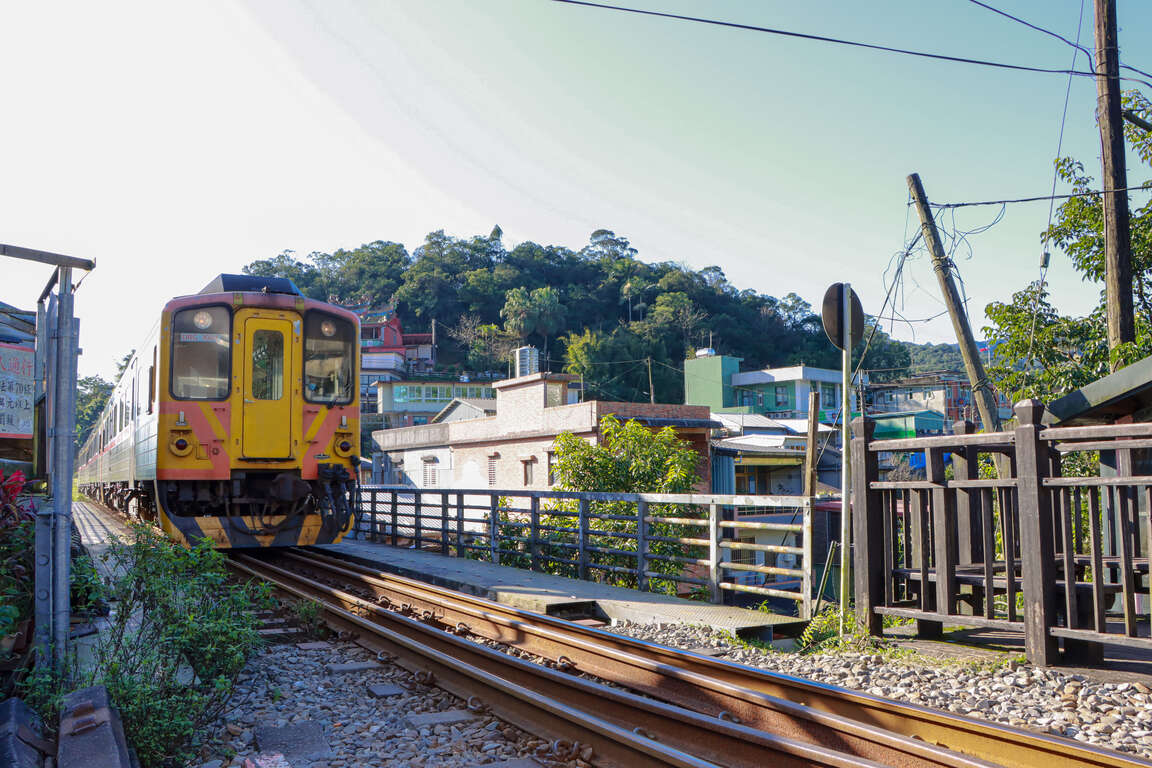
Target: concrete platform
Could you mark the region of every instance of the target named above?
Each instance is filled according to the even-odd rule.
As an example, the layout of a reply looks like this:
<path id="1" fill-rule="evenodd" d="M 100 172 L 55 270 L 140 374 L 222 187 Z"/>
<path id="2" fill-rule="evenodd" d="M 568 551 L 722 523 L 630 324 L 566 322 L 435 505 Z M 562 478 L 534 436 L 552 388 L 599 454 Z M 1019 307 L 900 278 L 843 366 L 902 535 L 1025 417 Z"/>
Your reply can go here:
<path id="1" fill-rule="evenodd" d="M 478 561 L 357 540 L 310 548 L 339 555 L 385 572 L 483 597 L 504 604 L 564 618 L 578 619 L 592 617 L 610 621 L 699 625 L 733 633 L 742 638 L 770 641 L 779 636 L 796 636 L 807 623 L 799 618 L 727 606 L 721 606 L 659 594 L 583 581 Z"/>

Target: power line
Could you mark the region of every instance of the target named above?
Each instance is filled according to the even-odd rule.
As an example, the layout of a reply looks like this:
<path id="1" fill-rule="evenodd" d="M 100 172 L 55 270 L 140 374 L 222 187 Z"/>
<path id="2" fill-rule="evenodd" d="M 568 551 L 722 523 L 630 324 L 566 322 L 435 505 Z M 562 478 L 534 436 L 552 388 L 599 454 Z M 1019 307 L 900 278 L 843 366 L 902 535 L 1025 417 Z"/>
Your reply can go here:
<path id="1" fill-rule="evenodd" d="M 1144 184 L 1117 189 L 1096 190 L 1058 195 L 1050 195 L 1020 198 L 958 203 L 930 203 L 933 209 L 949 209 L 969 207 L 1023 203 L 1089 197 L 1112 193 L 1136 191 L 1152 191 L 1152 181 Z"/>
<path id="2" fill-rule="evenodd" d="M 1061 41 L 1083 53 L 1091 63 L 1093 54 L 1080 44 L 1080 27 L 1078 23 L 1077 38 L 1074 42 L 1057 33 L 1034 24 L 1001 10 L 979 0 L 968 0 L 972 3 L 1025 26 Z M 1146 77 L 1152 77 L 1152 74 L 1132 66 L 1121 64 L 1121 68 L 1140 74 Z M 1083 15 L 1083 2 L 1081 8 L 1081 19 Z M 1075 67 L 1075 57 L 1071 66 Z"/>
<path id="3" fill-rule="evenodd" d="M 1032 304 L 1028 351 L 1026 366 L 1031 364 L 1040 296 L 1043 290 L 1049 265 L 1049 254 L 1044 248 L 1043 240 L 1047 238 L 1052 226 L 1052 220 L 1054 212 L 1055 198 L 1050 201 L 1044 238 L 1042 240 L 1042 248 L 1039 284 Z M 1072 78 L 1069 75 L 1060 124 L 1056 154 L 1057 159 L 1061 158 L 1062 146 L 1070 97 Z M 1085 0 L 1081 0 L 1077 29 L 1077 51 L 1073 53 L 1072 66 L 1074 67 L 1078 52 L 1083 49 L 1078 45 L 1082 28 Z M 1051 195 L 1054 195 L 1059 175 L 1059 163 L 1054 163 Z M 1090 63 L 1092 59 L 1088 52 L 1084 51 Z"/>
<path id="4" fill-rule="evenodd" d="M 1096 78 L 1095 72 L 1047 68 L 1022 65 L 898 48 L 876 44 L 780 29 L 726 21 L 591 2 L 587 0 L 552 0 L 555 2 L 634 14 L 657 17 L 764 33 L 787 37 L 835 44 L 938 60 L 1012 70 L 1052 74 L 1069 74 Z M 1138 80 L 1151 88 L 1152 83 Z"/>

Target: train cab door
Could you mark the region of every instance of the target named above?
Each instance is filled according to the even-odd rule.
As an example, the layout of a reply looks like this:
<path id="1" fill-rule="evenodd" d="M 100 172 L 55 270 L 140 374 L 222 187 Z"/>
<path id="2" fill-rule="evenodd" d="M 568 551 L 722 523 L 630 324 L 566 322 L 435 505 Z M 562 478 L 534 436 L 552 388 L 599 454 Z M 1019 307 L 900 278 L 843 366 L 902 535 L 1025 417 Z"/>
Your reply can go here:
<path id="1" fill-rule="evenodd" d="M 245 458 L 279 460 L 292 458 L 292 382 L 289 378 L 293 367 L 293 328 L 290 320 L 249 316 L 242 321 L 245 353 L 243 365 L 242 454 Z"/>

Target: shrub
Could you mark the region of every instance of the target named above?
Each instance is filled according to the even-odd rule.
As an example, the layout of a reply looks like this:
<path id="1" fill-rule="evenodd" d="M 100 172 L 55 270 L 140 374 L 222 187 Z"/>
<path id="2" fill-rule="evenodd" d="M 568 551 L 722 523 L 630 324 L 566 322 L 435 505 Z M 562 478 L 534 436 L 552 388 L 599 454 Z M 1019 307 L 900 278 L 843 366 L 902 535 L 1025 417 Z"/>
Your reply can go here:
<path id="1" fill-rule="evenodd" d="M 126 735 L 144 766 L 182 766 L 190 756 L 189 745 L 195 733 L 221 714 L 232 693 L 236 677 L 250 655 L 262 643 L 253 611 L 271 604 L 267 585 L 229 583 L 223 554 L 215 550 L 207 539 L 188 549 L 177 546 L 148 525 L 134 525 L 130 541 L 113 543 L 103 556 L 113 575 L 92 598 L 103 598 L 117 605 L 106 630 L 99 635 L 89 664 L 83 669 L 72 668 L 72 688 L 103 684 L 122 717 Z M 30 677 L 25 689 L 32 701 L 52 706 L 62 688 L 44 671 Z M 92 582 L 85 582 L 84 589 L 92 590 Z"/>

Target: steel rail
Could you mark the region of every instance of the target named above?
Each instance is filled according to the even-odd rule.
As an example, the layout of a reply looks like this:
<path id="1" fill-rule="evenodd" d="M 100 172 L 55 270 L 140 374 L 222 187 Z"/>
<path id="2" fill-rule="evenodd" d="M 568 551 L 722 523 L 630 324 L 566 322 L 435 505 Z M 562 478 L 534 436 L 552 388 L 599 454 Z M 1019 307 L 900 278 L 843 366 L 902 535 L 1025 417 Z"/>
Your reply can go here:
<path id="1" fill-rule="evenodd" d="M 369 583 L 383 598 L 441 613 L 441 621 L 451 626 L 464 621 L 471 631 L 554 660 L 564 656 L 581 671 L 697 709 L 732 711 L 748 723 L 775 720 L 799 707 L 835 715 L 912 739 L 921 746 L 934 745 L 1007 768 L 1131 768 L 1152 766 L 1150 761 L 1056 736 L 1037 733 L 807 680 L 638 640 L 387 573 L 366 565 L 312 551 L 292 550 L 281 555 L 310 566 L 341 569 L 375 580 Z M 704 697 L 700 689 L 677 683 L 683 673 L 694 673 L 711 681 L 712 700 Z M 645 674 L 620 670 L 621 664 L 632 664 L 629 655 L 658 665 Z M 749 694 L 758 694 L 771 698 L 755 708 Z M 774 717 L 764 708 L 785 704 Z M 676 668 L 680 674 L 663 677 L 667 667 Z"/>
<path id="2" fill-rule="evenodd" d="M 453 601 L 450 594 L 431 602 L 416 588 L 399 593 L 400 602 L 386 596 L 378 578 L 342 567 L 344 561 L 318 562 L 314 557 L 291 553 L 277 555 L 291 560 L 295 568 L 335 584 L 357 583 L 357 588 L 372 593 L 373 604 L 384 602 L 448 628 L 503 642 L 534 654 L 559 659 L 561 669 L 587 673 L 710 716 L 732 718 L 757 729 L 791 739 L 832 747 L 840 752 L 901 768 L 987 768 L 991 763 L 837 715 L 813 709 L 674 666 L 647 659 L 616 649 L 607 649 L 586 638 L 571 638 L 563 632 L 533 622 L 540 615 L 522 612 L 527 619 L 505 617 Z"/>
<path id="3" fill-rule="evenodd" d="M 237 571 L 268 582 L 280 591 L 318 602 L 330 623 L 359 633 L 358 644 L 396 656 L 396 662 L 409 669 L 432 673 L 436 684 L 471 702 L 477 696 L 490 711 L 534 734 L 561 741 L 573 740 L 593 746 L 595 765 L 625 768 L 653 766 L 759 768 L 765 765 L 792 767 L 811 766 L 880 768 L 880 764 L 823 747 L 780 737 L 734 722 L 707 716 L 527 661 L 452 634 L 284 568 L 243 555 L 233 554 L 228 564 Z"/>

